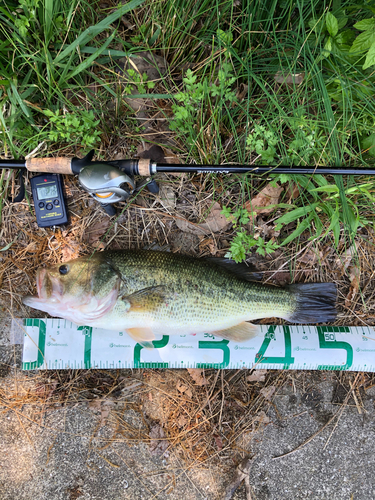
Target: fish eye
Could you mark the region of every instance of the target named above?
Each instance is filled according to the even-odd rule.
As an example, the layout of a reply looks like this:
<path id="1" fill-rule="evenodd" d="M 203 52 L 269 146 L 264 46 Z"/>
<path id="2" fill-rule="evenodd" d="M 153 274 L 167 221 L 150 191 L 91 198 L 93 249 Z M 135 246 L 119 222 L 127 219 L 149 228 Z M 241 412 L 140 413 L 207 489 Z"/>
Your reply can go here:
<path id="1" fill-rule="evenodd" d="M 66 275 L 68 273 L 69 269 L 67 265 L 61 265 L 59 268 L 59 273 L 62 275 Z"/>

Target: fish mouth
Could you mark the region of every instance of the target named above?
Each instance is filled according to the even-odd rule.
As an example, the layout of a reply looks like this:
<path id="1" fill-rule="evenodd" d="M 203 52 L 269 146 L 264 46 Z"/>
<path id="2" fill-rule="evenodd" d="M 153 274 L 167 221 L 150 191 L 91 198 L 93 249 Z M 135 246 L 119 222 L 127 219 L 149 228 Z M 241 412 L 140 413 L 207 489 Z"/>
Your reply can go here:
<path id="1" fill-rule="evenodd" d="M 47 299 L 46 289 L 43 287 L 43 283 L 47 272 L 45 268 L 41 268 L 37 270 L 36 280 L 37 288 L 38 299 Z"/>
<path id="2" fill-rule="evenodd" d="M 49 274 L 45 268 L 39 268 L 37 271 L 36 279 L 38 298 L 41 300 L 47 300 L 54 302 L 61 301 L 63 294 L 63 287 L 60 281 Z"/>
<path id="3" fill-rule="evenodd" d="M 23 302 L 25 305 L 45 312 L 53 316 L 61 317 L 77 324 L 85 325 L 96 321 L 112 310 L 117 300 L 121 279 L 117 280 L 112 290 L 104 297 L 98 298 L 93 295 L 92 291 L 79 293 L 70 293 L 69 286 L 65 287 L 60 281 L 58 276 L 55 276 L 45 268 L 39 268 L 36 275 L 37 295 L 24 297 Z"/>
<path id="4" fill-rule="evenodd" d="M 48 272 L 46 268 L 39 268 L 36 275 L 37 295 L 31 296 L 27 296 L 23 298 L 23 304 L 39 309 L 41 304 L 46 303 L 57 303 L 62 301 L 63 295 L 63 288 L 61 284 L 58 279 L 51 277 Z"/>

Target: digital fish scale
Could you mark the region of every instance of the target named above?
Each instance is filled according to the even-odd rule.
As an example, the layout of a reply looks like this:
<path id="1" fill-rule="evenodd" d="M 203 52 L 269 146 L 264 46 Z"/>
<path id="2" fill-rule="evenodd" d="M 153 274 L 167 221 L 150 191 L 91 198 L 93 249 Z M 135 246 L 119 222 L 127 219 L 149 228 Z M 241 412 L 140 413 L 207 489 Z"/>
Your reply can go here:
<path id="1" fill-rule="evenodd" d="M 98 368 L 104 369 L 125 368 L 204 368 L 237 369 L 241 368 L 362 371 L 375 372 L 375 331 L 372 327 L 296 326 L 260 325 L 261 334 L 244 343 L 225 340 L 209 334 L 169 336 L 165 335 L 153 341 L 155 349 L 145 349 L 125 333 L 77 325 L 62 319 L 27 319 L 12 321 L 13 343 L 24 343 L 22 366 L 23 370 L 40 369 Z"/>
<path id="2" fill-rule="evenodd" d="M 68 223 L 68 216 L 64 197 L 62 180 L 60 175 L 56 174 L 45 174 L 36 176 L 30 178 L 35 211 L 38 227 L 48 227 L 62 225 Z"/>

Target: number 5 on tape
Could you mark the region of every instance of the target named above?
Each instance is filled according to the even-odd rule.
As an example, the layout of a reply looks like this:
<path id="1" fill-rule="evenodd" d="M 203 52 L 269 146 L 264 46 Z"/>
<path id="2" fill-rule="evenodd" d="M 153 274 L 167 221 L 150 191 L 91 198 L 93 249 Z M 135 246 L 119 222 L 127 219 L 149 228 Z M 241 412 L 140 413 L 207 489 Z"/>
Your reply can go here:
<path id="1" fill-rule="evenodd" d="M 337 327 L 323 326 L 317 328 L 319 340 L 319 347 L 323 349 L 342 349 L 346 351 L 346 364 L 342 365 L 319 365 L 317 369 L 320 370 L 326 369 L 329 370 L 348 370 L 352 366 L 353 360 L 353 349 L 351 345 L 347 342 L 341 341 L 337 341 L 336 338 L 335 333 L 350 333 L 350 327 Z"/>

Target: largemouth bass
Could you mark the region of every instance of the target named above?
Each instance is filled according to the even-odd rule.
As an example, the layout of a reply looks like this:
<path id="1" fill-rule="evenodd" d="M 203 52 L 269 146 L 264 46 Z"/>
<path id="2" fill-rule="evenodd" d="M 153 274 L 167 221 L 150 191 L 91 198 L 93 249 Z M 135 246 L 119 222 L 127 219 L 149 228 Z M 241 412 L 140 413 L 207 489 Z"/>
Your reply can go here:
<path id="1" fill-rule="evenodd" d="M 247 322 L 258 319 L 272 317 L 282 318 L 294 323 L 310 323 L 329 322 L 335 319 L 336 286 L 332 283 L 296 284 L 281 288 L 251 282 L 213 261 L 164 252 L 140 250 L 105 251 L 48 268 L 40 268 L 37 272 L 37 296 L 23 298 L 24 304 L 77 324 L 126 332 L 139 343 L 147 344 L 160 334 L 172 335 L 185 334 L 210 333 L 223 338 L 240 342 L 257 335 L 258 327 Z"/>

